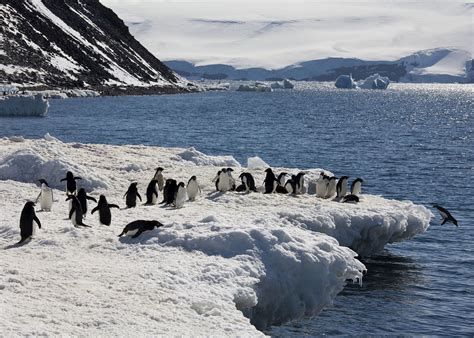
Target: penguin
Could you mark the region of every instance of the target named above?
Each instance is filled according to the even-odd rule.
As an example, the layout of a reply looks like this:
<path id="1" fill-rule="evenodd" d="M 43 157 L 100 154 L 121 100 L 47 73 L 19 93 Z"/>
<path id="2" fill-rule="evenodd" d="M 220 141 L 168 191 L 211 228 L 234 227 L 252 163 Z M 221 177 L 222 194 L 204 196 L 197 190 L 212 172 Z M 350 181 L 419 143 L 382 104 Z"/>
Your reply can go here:
<path id="1" fill-rule="evenodd" d="M 158 198 L 159 184 L 157 179 L 152 179 L 148 185 L 146 192 L 146 201 L 145 205 L 156 205 L 158 200 Z"/>
<path id="2" fill-rule="evenodd" d="M 188 197 L 190 201 L 194 201 L 196 198 L 201 192 L 200 188 L 197 181 L 196 176 L 192 176 L 189 180 L 186 187 Z"/>
<path id="3" fill-rule="evenodd" d="M 264 180 L 264 194 L 274 193 L 278 184 L 278 182 L 271 168 L 268 168 L 264 171 L 266 172 L 266 176 Z"/>
<path id="4" fill-rule="evenodd" d="M 236 187 L 235 180 L 232 175 L 232 172 L 235 171 L 231 168 L 226 168 L 225 172 L 226 172 L 229 178 L 228 177 L 229 190 L 234 191 L 235 191 Z"/>
<path id="5" fill-rule="evenodd" d="M 216 191 L 219 191 L 219 177 L 222 171 L 223 170 L 219 170 L 216 175 L 212 181 L 212 182 L 216 184 L 215 185 Z"/>
<path id="6" fill-rule="evenodd" d="M 245 189 L 243 191 L 247 192 L 254 191 L 252 192 L 257 192 L 256 185 L 255 187 L 255 182 L 254 178 L 250 173 L 244 172 L 238 177 L 241 179 L 242 185 L 243 185 Z"/>
<path id="7" fill-rule="evenodd" d="M 296 175 L 292 175 L 290 179 L 286 181 L 284 189 L 289 193 L 292 194 L 296 194 L 297 188 L 297 177 Z"/>
<path id="8" fill-rule="evenodd" d="M 275 191 L 278 193 L 284 193 L 284 194 L 288 193 L 287 189 L 285 188 L 286 182 L 285 178 L 288 174 L 285 172 L 283 172 L 279 174 L 277 180 L 277 186 Z"/>
<path id="9" fill-rule="evenodd" d="M 231 190 L 232 186 L 231 185 L 231 178 L 227 173 L 227 169 L 223 169 L 222 171 L 221 169 L 217 182 L 216 180 L 217 186 L 217 190 L 221 192 L 226 192 L 230 190 Z"/>
<path id="10" fill-rule="evenodd" d="M 299 172 L 296 176 L 296 193 L 299 194 L 304 194 L 306 190 L 305 186 L 304 185 L 304 179 L 305 173 L 303 172 Z"/>
<path id="11" fill-rule="evenodd" d="M 88 209 L 87 200 L 91 200 L 97 203 L 97 201 L 94 197 L 88 196 L 84 188 L 80 188 L 77 194 L 77 197 L 81 205 L 83 217 L 85 218 Z"/>
<path id="12" fill-rule="evenodd" d="M 177 189 L 177 181 L 173 179 L 167 179 L 164 187 L 163 194 L 163 201 L 159 204 L 165 204 L 165 206 L 167 206 L 171 204 L 173 204 L 175 197 Z"/>
<path id="13" fill-rule="evenodd" d="M 352 182 L 351 187 L 351 194 L 356 195 L 360 194 L 361 192 L 362 183 L 364 182 L 363 179 L 359 178 L 357 178 Z"/>
<path id="14" fill-rule="evenodd" d="M 40 202 L 40 206 L 42 211 L 51 211 L 53 202 L 53 191 L 49 186 L 46 180 L 44 179 L 40 179 L 39 181 L 41 184 L 41 190 L 35 202 L 35 203 Z"/>
<path id="15" fill-rule="evenodd" d="M 456 227 L 458 227 L 458 223 L 457 221 L 451 214 L 448 210 L 436 204 L 434 204 L 433 207 L 437 209 L 440 214 L 442 218 L 442 222 L 441 225 L 443 225 L 448 222 L 450 222 L 456 225 Z"/>
<path id="16" fill-rule="evenodd" d="M 326 198 L 328 185 L 329 181 L 327 178 L 327 177 L 323 171 L 322 171 L 317 181 L 316 182 L 316 196 L 320 198 Z"/>
<path id="17" fill-rule="evenodd" d="M 124 235 L 131 236 L 132 238 L 136 238 L 142 233 L 145 231 L 149 231 L 154 229 L 155 227 L 158 228 L 163 226 L 163 224 L 155 220 L 150 221 L 144 220 L 137 220 L 130 223 L 125 226 L 122 232 L 118 237 L 122 237 Z"/>
<path id="18" fill-rule="evenodd" d="M 62 183 L 62 181 L 66 181 L 66 194 L 68 195 L 75 194 L 77 189 L 76 180 L 80 180 L 83 178 L 79 177 L 75 177 L 71 171 L 69 171 L 66 173 L 66 177 L 60 180 Z"/>
<path id="19" fill-rule="evenodd" d="M 347 176 L 342 176 L 338 181 L 336 187 L 337 198 L 340 199 L 346 195 L 347 193 L 347 182 L 349 177 Z"/>
<path id="20" fill-rule="evenodd" d="M 153 180 L 156 180 L 158 185 L 159 191 L 163 191 L 165 182 L 162 172 L 165 170 L 161 167 L 157 167 L 154 175 Z"/>
<path id="21" fill-rule="evenodd" d="M 187 198 L 187 193 L 185 185 L 183 182 L 180 182 L 177 186 L 177 188 L 174 200 L 174 206 L 177 208 L 182 208 Z"/>
<path id="22" fill-rule="evenodd" d="M 72 207 L 69 213 L 69 218 L 74 226 L 75 227 L 83 226 L 84 227 L 90 227 L 90 226 L 83 223 L 83 216 L 82 207 L 80 202 L 76 195 L 69 195 L 66 200 L 67 201 L 71 200 L 72 202 Z"/>
<path id="23" fill-rule="evenodd" d="M 343 197 L 341 202 L 344 203 L 358 203 L 359 201 L 359 197 L 357 195 L 349 194 L 350 195 L 346 195 Z"/>
<path id="24" fill-rule="evenodd" d="M 126 193 L 124 195 L 124 199 L 126 196 L 126 204 L 128 208 L 136 207 L 137 201 L 137 196 L 142 202 L 142 199 L 137 189 L 137 182 L 133 182 L 135 183 L 131 183 Z"/>
<path id="25" fill-rule="evenodd" d="M 94 208 L 92 209 L 91 214 L 94 214 L 97 210 L 99 213 L 99 220 L 101 224 L 105 225 L 110 226 L 111 222 L 111 213 L 110 209 L 113 208 L 118 208 L 119 210 L 119 206 L 114 204 L 109 204 L 106 199 L 105 195 L 100 195 L 98 205 Z"/>
<path id="26" fill-rule="evenodd" d="M 330 198 L 336 194 L 336 177 L 334 176 L 330 177 L 329 176 L 328 183 L 326 191 L 326 195 L 325 198 Z"/>
<path id="27" fill-rule="evenodd" d="M 41 230 L 41 223 L 36 215 L 34 207 L 35 203 L 31 201 L 27 201 L 22 210 L 20 218 L 20 228 L 21 240 L 16 244 L 20 244 L 27 240 L 31 239 L 35 235 L 37 226 Z"/>

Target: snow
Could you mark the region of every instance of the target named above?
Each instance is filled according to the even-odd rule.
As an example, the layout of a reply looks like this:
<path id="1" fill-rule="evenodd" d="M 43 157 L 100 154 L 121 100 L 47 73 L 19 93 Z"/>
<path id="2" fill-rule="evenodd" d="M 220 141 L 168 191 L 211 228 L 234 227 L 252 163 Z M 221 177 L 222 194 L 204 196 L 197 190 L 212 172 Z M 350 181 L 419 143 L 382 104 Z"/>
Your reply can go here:
<path id="1" fill-rule="evenodd" d="M 432 215 L 427 209 L 407 201 L 395 201 L 363 193 L 360 204 L 349 205 L 305 195 L 294 197 L 279 194 L 243 193 L 216 193 L 212 182 L 218 165 L 240 167 L 231 157 L 209 156 L 192 149 L 64 143 L 46 134 L 44 139 L 16 142 L 0 139 L 0 190 L 2 194 L 0 226 L 0 246 L 5 248 L 0 265 L 0 290 L 4 311 L 0 311 L 0 331 L 6 335 L 104 335 L 153 335 L 157 334 L 214 336 L 231 335 L 253 336 L 262 334 L 256 329 L 319 313 L 344 288 L 347 278 L 359 282 L 365 267 L 355 258 L 356 252 L 339 244 L 350 245 L 362 254 L 371 254 L 380 251 L 386 243 L 404 240 L 426 230 Z M 90 229 L 74 229 L 67 217 L 68 204 L 64 199 L 64 184 L 58 182 L 69 169 L 84 179 L 77 182 L 95 197 L 105 194 L 109 202 L 124 206 L 123 194 L 131 182 L 138 182 L 138 189 L 143 194 L 157 166 L 165 167 L 164 176 L 185 182 L 193 175 L 197 176 L 203 194 L 194 202 L 186 202 L 181 209 L 139 206 L 131 209 L 112 209 L 112 226 L 100 226 L 96 217 L 87 216 L 85 223 L 91 225 Z M 11 247 L 19 238 L 19 214 L 26 199 L 35 199 L 39 191 L 36 181 L 41 175 L 55 188 L 52 212 L 37 213 L 43 225 L 31 243 L 21 247 Z M 145 233 L 136 239 L 117 237 L 125 224 L 137 219 L 157 219 L 165 226 Z M 265 174 L 262 169 L 240 168 L 253 174 L 258 185 L 262 183 Z M 315 180 L 322 169 L 307 170 L 308 181 Z M 274 168 L 278 171 L 299 172 L 296 168 Z M 120 170 L 127 166 L 138 170 Z"/>
<path id="2" fill-rule="evenodd" d="M 250 169 L 266 169 L 270 167 L 267 163 L 263 161 L 260 157 L 256 156 L 254 157 L 249 157 L 247 160 L 247 168 Z"/>
<path id="3" fill-rule="evenodd" d="M 353 89 L 357 88 L 357 86 L 353 79 L 351 75 L 339 75 L 335 82 L 335 86 L 338 88 L 343 89 Z"/>
<path id="4" fill-rule="evenodd" d="M 0 116 L 46 116 L 49 106 L 49 102 L 43 98 L 42 94 L 38 94 L 34 96 L 12 96 L 0 97 Z"/>

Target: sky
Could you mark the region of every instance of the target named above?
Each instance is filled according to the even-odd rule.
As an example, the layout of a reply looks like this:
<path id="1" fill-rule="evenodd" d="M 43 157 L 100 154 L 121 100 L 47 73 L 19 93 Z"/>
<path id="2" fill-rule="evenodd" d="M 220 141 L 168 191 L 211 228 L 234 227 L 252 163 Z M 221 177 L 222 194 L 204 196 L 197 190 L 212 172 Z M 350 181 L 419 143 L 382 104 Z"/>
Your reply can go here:
<path id="1" fill-rule="evenodd" d="M 333 57 L 356 57 L 368 60 L 394 60 L 420 50 L 442 47 L 454 47 L 473 52 L 473 25 L 474 2 L 468 3 L 454 0 L 436 1 L 322 1 L 216 0 L 180 1 L 158 0 L 99 0 L 105 5 L 111 8 L 126 22 L 134 36 L 161 60 L 185 60 L 201 65 L 219 63 L 229 64 L 238 67 L 261 67 L 273 69 L 303 61 Z"/>

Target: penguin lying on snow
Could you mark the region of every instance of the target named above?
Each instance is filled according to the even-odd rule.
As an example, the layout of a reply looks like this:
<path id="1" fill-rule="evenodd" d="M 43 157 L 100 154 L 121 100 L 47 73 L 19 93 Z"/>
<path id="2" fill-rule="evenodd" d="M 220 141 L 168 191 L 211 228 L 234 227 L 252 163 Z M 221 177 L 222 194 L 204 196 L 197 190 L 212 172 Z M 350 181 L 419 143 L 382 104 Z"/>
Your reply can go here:
<path id="1" fill-rule="evenodd" d="M 79 177 L 75 177 L 71 171 L 68 171 L 65 178 L 64 178 L 59 181 L 66 181 L 66 194 L 68 195 L 75 194 L 77 189 L 76 180 L 80 180 L 83 178 Z"/>
<path id="2" fill-rule="evenodd" d="M 37 203 L 39 199 L 40 205 L 42 211 L 51 211 L 53 202 L 53 191 L 49 186 L 46 180 L 44 179 L 40 179 L 39 181 L 41 184 L 41 190 L 36 200 L 36 204 Z"/>
<path id="3" fill-rule="evenodd" d="M 343 197 L 341 202 L 344 203 L 358 203 L 359 201 L 359 197 L 356 195 L 350 194 Z"/>
<path id="4" fill-rule="evenodd" d="M 69 214 L 69 218 L 74 226 L 75 227 L 83 226 L 84 227 L 90 227 L 90 226 L 83 223 L 83 216 L 82 207 L 78 198 L 74 195 L 69 195 L 66 200 L 67 201 L 71 200 L 72 201 L 71 208 Z"/>
<path id="5" fill-rule="evenodd" d="M 130 223 L 125 226 L 122 232 L 118 237 L 122 237 L 124 235 L 131 236 L 132 238 L 136 238 L 142 233 L 145 231 L 149 231 L 154 229 L 156 226 L 156 228 L 161 227 L 164 225 L 163 224 L 155 220 L 147 221 L 149 220 L 137 220 Z"/>
<path id="6" fill-rule="evenodd" d="M 440 214 L 442 218 L 442 222 L 441 225 L 443 225 L 448 222 L 452 223 L 456 225 L 456 227 L 458 227 L 458 223 L 457 221 L 451 214 L 448 210 L 436 204 L 434 204 L 433 207 L 437 209 Z"/>
<path id="7" fill-rule="evenodd" d="M 96 207 L 92 209 L 91 214 L 94 214 L 97 210 L 99 213 L 99 220 L 101 224 L 109 226 L 111 223 L 111 213 L 110 208 L 119 208 L 119 206 L 114 204 L 109 204 L 106 199 L 105 195 L 100 195 L 99 201 L 97 206 Z"/>
<path id="8" fill-rule="evenodd" d="M 41 230 L 41 223 L 37 216 L 36 216 L 34 208 L 35 204 L 34 202 L 29 201 L 25 203 L 25 204 L 21 213 L 20 220 L 20 228 L 21 240 L 16 244 L 20 244 L 27 240 L 31 239 L 35 235 L 36 231 L 36 226 Z"/>

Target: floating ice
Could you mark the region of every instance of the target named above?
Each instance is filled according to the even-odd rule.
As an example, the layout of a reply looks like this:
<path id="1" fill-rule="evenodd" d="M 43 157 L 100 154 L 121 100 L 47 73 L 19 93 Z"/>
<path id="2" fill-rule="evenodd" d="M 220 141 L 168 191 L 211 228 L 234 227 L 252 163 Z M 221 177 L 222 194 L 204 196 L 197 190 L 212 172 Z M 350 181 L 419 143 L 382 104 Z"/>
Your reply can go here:
<path id="1" fill-rule="evenodd" d="M 267 84 L 262 82 L 257 81 L 253 84 L 244 84 L 240 85 L 237 89 L 237 91 L 248 92 L 270 92 L 272 91 L 272 87 Z"/>
<path id="2" fill-rule="evenodd" d="M 285 79 L 281 82 L 274 82 L 270 85 L 272 89 L 294 89 L 294 84 L 289 81 L 290 80 Z"/>
<path id="3" fill-rule="evenodd" d="M 45 100 L 41 94 L 38 94 L 34 96 L 12 96 L 0 97 L 0 116 L 46 116 L 49 106 L 48 100 Z"/>
<path id="4" fill-rule="evenodd" d="M 389 78 L 387 77 L 383 77 L 376 73 L 370 76 L 364 80 L 357 82 L 357 86 L 362 89 L 382 89 L 382 90 L 387 88 L 390 82 Z"/>
<path id="5" fill-rule="evenodd" d="M 355 89 L 357 86 L 353 79 L 351 75 L 339 75 L 335 82 L 335 86 L 338 88 L 345 89 Z"/>

